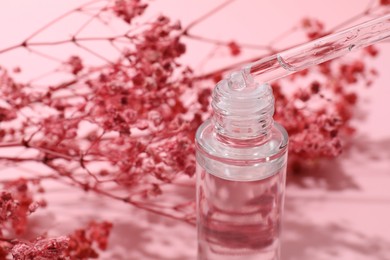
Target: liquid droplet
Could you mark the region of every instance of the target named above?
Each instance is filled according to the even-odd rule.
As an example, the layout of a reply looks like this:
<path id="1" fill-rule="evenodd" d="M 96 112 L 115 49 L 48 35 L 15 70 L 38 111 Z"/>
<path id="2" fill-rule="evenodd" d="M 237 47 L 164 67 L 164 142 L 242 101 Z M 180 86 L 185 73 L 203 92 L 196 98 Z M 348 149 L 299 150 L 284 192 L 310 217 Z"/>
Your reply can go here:
<path id="1" fill-rule="evenodd" d="M 242 72 L 233 72 L 228 80 L 228 84 L 230 89 L 235 91 L 239 91 L 244 89 L 246 86 L 245 78 L 243 77 Z"/>

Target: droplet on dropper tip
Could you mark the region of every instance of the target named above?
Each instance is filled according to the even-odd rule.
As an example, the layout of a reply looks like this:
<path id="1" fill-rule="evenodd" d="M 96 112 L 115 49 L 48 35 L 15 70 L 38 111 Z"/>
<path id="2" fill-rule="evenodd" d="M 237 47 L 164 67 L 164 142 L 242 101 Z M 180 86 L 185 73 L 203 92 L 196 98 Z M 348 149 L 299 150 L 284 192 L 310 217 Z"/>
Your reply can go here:
<path id="1" fill-rule="evenodd" d="M 246 81 L 242 71 L 237 71 L 232 73 L 231 73 L 228 79 L 228 85 L 230 89 L 235 91 L 239 91 L 243 90 L 246 86 Z"/>

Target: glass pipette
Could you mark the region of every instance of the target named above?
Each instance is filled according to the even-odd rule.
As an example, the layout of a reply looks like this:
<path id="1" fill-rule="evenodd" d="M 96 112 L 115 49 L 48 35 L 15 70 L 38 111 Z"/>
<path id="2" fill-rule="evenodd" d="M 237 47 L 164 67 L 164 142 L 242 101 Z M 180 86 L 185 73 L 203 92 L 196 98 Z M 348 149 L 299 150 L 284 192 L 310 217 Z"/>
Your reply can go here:
<path id="1" fill-rule="evenodd" d="M 390 37 L 390 13 L 383 16 L 363 23 L 333 34 L 328 35 L 323 37 L 259 60 L 244 67 L 244 74 L 248 75 L 248 73 L 260 83 L 266 83 L 283 77 L 296 72 L 341 56 L 355 50 L 363 48 L 383 40 Z"/>

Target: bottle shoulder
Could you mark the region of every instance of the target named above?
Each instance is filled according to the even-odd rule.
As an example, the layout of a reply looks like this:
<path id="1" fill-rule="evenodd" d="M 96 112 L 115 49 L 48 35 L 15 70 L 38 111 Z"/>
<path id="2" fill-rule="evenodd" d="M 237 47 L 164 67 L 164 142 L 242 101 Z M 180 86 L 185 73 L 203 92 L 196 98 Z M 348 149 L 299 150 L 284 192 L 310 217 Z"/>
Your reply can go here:
<path id="1" fill-rule="evenodd" d="M 199 127 L 196 136 L 196 141 L 197 151 L 208 157 L 210 157 L 216 160 L 227 161 L 251 161 L 264 162 L 279 158 L 287 153 L 288 139 L 288 135 L 285 129 L 275 121 L 269 133 L 269 137 L 265 141 L 260 143 L 250 140 L 246 140 L 246 144 L 237 146 L 218 137 L 211 120 L 207 120 Z"/>

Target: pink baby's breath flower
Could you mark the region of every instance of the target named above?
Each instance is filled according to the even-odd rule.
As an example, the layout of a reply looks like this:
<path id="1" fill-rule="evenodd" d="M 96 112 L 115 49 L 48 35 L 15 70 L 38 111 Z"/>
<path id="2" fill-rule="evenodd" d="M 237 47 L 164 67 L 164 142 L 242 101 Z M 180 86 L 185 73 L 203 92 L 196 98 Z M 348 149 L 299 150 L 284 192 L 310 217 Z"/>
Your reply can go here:
<path id="1" fill-rule="evenodd" d="M 113 11 L 115 12 L 117 16 L 121 18 L 127 23 L 131 23 L 131 22 L 135 17 L 139 16 L 143 13 L 147 6 L 148 5 L 143 3 L 139 0 L 115 0 L 115 3 L 113 7 Z"/>

